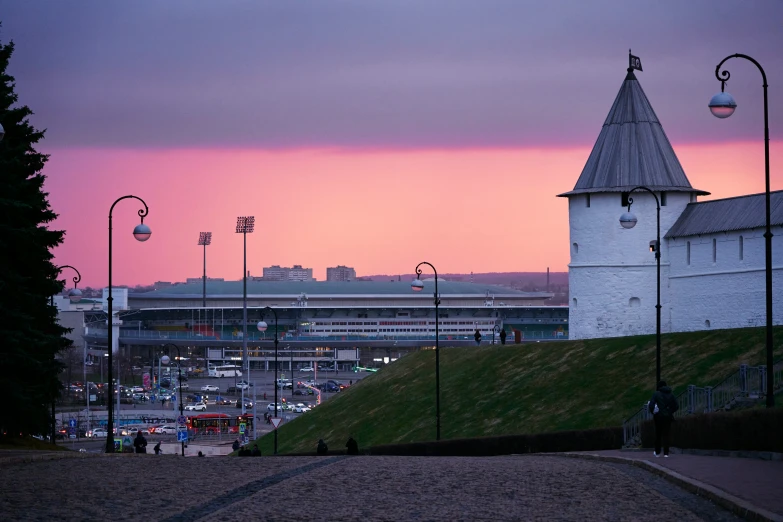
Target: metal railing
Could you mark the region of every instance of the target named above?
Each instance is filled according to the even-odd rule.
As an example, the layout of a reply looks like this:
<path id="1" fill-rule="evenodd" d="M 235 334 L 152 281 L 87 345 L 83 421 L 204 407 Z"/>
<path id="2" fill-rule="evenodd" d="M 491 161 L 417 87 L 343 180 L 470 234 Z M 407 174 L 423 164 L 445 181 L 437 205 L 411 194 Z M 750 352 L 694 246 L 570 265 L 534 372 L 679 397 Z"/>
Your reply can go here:
<path id="1" fill-rule="evenodd" d="M 757 400 L 766 397 L 766 382 L 767 377 L 766 366 L 755 366 L 741 365 L 740 369 L 715 386 L 698 387 L 694 385 L 688 385 L 686 389 L 676 397 L 679 405 L 679 410 L 675 413 L 675 417 L 681 417 L 692 414 L 705 413 L 729 409 L 740 400 Z M 652 415 L 648 409 L 649 400 L 635 413 L 623 422 L 624 446 L 641 444 L 641 426 L 646 421 L 652 419 Z M 783 387 L 783 359 L 773 364 L 773 386 L 776 391 Z"/>
<path id="2" fill-rule="evenodd" d="M 435 335 L 417 334 L 392 334 L 388 333 L 370 334 L 347 334 L 335 333 L 331 335 L 297 335 L 285 334 L 280 337 L 280 342 L 347 341 L 435 341 Z M 226 340 L 241 341 L 243 336 L 229 336 L 208 335 L 190 331 L 164 330 L 146 330 L 120 329 L 119 337 L 135 339 L 188 340 Z M 521 341 L 540 340 L 562 340 L 569 339 L 567 335 L 558 335 L 553 331 L 526 331 Z M 474 340 L 473 334 L 466 335 L 448 334 L 441 333 L 438 337 L 440 341 L 460 340 L 459 341 Z M 106 328 L 87 327 L 84 332 L 85 336 L 104 338 L 108 336 Z M 272 336 L 249 331 L 247 339 L 252 342 L 265 341 L 274 341 Z M 491 334 L 484 332 L 482 344 L 491 343 Z M 511 335 L 507 344 L 514 344 Z"/>

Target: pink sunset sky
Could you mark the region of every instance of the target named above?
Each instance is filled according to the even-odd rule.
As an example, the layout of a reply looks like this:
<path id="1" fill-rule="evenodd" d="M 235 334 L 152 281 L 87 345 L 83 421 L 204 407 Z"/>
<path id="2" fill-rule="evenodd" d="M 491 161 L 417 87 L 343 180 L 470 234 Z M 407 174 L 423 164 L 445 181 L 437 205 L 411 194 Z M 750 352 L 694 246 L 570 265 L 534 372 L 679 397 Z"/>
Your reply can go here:
<path id="1" fill-rule="evenodd" d="M 710 115 L 706 102 L 721 87 L 713 72 L 722 57 L 738 52 L 750 54 L 765 66 L 769 78 L 772 190 L 783 189 L 780 113 L 783 109 L 782 46 L 783 3 L 713 1 L 634 3 L 616 1 L 541 3 L 508 1 L 334 2 L 139 2 L 133 10 L 119 2 L 22 3 L 0 0 L 0 41 L 17 44 L 10 68 L 21 102 L 34 110 L 33 124 L 48 131 L 38 150 L 52 155 L 44 171 L 50 204 L 59 216 L 53 227 L 67 231 L 65 241 L 55 252 L 55 263 L 77 266 L 84 286 L 107 285 L 109 207 L 116 198 L 132 193 L 147 201 L 152 238 L 143 244 L 132 239 L 140 203 L 130 199 L 114 209 L 114 283 L 133 285 L 201 276 L 203 250 L 196 244 L 200 230 L 214 233 L 207 254 L 208 276 L 237 280 L 242 276 L 242 237 L 234 231 L 237 215 L 255 215 L 256 231 L 248 237 L 248 270 L 256 276 L 268 265 L 313 267 L 316 279 L 325 279 L 326 266 L 354 266 L 358 275 L 411 273 L 418 262 L 428 260 L 442 272 L 567 271 L 569 252 L 567 200 L 554 196 L 573 188 L 623 80 L 630 46 L 646 70 L 636 73 L 693 186 L 713 193 L 706 200 L 764 191 L 763 123 L 761 77 L 753 65 L 733 59 L 725 65 L 733 73 L 727 88 L 740 104 L 735 116 L 721 122 Z"/>

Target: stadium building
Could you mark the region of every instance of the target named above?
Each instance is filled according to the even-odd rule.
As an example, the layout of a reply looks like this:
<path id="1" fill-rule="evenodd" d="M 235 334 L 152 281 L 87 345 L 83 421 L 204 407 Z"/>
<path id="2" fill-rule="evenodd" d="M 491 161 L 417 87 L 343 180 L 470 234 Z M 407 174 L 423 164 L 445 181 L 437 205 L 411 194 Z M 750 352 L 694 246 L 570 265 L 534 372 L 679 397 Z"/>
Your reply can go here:
<path id="1" fill-rule="evenodd" d="M 242 360 L 243 345 L 247 344 L 251 369 L 274 369 L 275 316 L 267 307 L 272 308 L 277 315 L 278 351 L 278 368 L 287 369 L 318 365 L 344 371 L 355 365 L 374 366 L 396 359 L 407 351 L 433 347 L 435 338 L 434 280 L 424 280 L 424 291 L 414 293 L 409 281 L 324 281 L 247 281 L 247 339 L 243 330 L 243 281 L 208 281 L 206 287 L 206 307 L 202 307 L 202 284 L 198 283 L 174 285 L 143 293 L 133 293 L 124 288 L 113 288 L 114 311 L 119 320 L 112 338 L 119 353 L 147 360 L 153 359 L 165 343 L 175 343 L 185 353 L 210 365 L 232 364 Z M 484 344 L 500 341 L 500 330 L 506 330 L 506 344 L 568 338 L 568 307 L 545 306 L 554 294 L 546 292 L 524 292 L 498 286 L 439 280 L 438 289 L 440 296 L 438 328 L 440 344 L 444 346 L 475 345 L 474 333 L 479 330 Z M 89 355 L 97 357 L 105 353 L 107 341 L 106 288 L 102 307 L 84 310 L 83 338 Z M 256 327 L 261 320 L 269 326 L 262 332 Z M 60 300 L 61 307 L 68 308 L 67 300 Z"/>

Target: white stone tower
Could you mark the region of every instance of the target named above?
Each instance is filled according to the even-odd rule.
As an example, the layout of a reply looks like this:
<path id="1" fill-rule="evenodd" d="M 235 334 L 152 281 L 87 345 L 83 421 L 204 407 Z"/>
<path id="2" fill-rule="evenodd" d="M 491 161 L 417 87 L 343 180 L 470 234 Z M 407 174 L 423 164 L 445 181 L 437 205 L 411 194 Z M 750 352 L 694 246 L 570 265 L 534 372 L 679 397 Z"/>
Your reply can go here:
<path id="1" fill-rule="evenodd" d="M 655 192 L 661 203 L 661 239 L 689 203 L 707 192 L 692 188 L 655 113 L 634 74 L 634 69 L 641 70 L 639 59 L 632 56 L 627 74 L 607 117 L 585 166 L 573 190 L 559 195 L 569 199 L 570 250 L 569 277 L 569 338 L 577 339 L 654 333 L 656 324 L 656 261 L 650 245 L 656 238 L 656 205 L 654 197 L 646 191 L 633 191 L 633 211 L 639 223 L 632 229 L 622 229 L 618 219 L 627 209 L 628 193 L 637 186 L 645 186 Z M 661 332 L 670 332 L 668 279 L 669 259 L 666 243 L 662 238 L 661 255 Z"/>

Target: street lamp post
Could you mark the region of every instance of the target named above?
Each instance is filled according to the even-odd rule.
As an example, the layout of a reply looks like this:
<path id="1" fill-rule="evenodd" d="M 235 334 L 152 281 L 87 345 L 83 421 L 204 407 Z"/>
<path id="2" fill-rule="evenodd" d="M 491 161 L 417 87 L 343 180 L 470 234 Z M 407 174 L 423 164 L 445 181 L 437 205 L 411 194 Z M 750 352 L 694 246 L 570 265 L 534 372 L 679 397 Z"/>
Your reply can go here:
<path id="1" fill-rule="evenodd" d="M 180 417 L 184 416 L 184 406 L 182 392 L 181 368 L 182 360 L 179 346 L 172 343 L 165 343 L 162 348 L 173 347 L 177 350 L 178 372 L 179 405 Z M 161 361 L 165 364 L 169 365 L 170 357 L 168 356 L 162 356 Z M 185 442 L 181 440 L 181 455 L 184 457 Z"/>
<path id="2" fill-rule="evenodd" d="M 761 65 L 752 57 L 742 54 L 734 54 L 725 58 L 716 66 L 715 73 L 716 77 L 721 83 L 721 92 L 713 96 L 709 103 L 709 107 L 713 115 L 721 119 L 727 118 L 733 114 L 737 106 L 736 102 L 731 94 L 724 92 L 725 84 L 730 79 L 730 73 L 726 70 L 720 71 L 722 65 L 731 58 L 743 58 L 755 64 L 761 73 L 763 82 L 764 114 L 765 177 L 765 259 L 766 287 L 766 406 L 770 408 L 774 407 L 773 341 L 772 288 L 772 246 L 771 215 L 770 176 L 768 106 L 768 86 L 765 72 Z"/>
<path id="3" fill-rule="evenodd" d="M 206 309 L 206 246 L 211 245 L 211 240 L 212 232 L 200 232 L 199 237 L 198 245 L 203 246 L 203 275 L 202 279 L 203 285 L 202 308 Z"/>
<path id="4" fill-rule="evenodd" d="M 243 366 L 246 370 L 248 386 L 250 381 L 250 369 L 247 345 L 247 280 L 246 257 L 246 240 L 247 234 L 254 232 L 254 216 L 241 216 L 237 218 L 236 233 L 243 233 L 243 322 L 242 326 L 243 338 L 243 349 L 242 353 L 243 361 Z M 244 416 L 246 414 L 245 403 L 245 388 L 243 385 L 241 394 L 242 406 L 241 412 Z"/>
<path id="5" fill-rule="evenodd" d="M 274 340 L 275 362 L 275 371 L 274 388 L 275 392 L 274 399 L 274 418 L 277 418 L 278 400 L 278 345 L 279 341 L 278 336 L 278 317 L 275 309 L 268 306 L 262 309 L 262 311 L 269 310 L 273 313 L 275 320 L 275 333 Z M 275 426 L 274 433 L 274 453 L 276 456 L 278 449 L 278 436 L 277 429 Z M 265 332 L 268 327 L 267 323 L 262 320 L 257 325 L 258 330 L 261 332 Z M 254 419 L 254 424 L 258 420 Z M 292 380 L 292 388 L 293 386 L 293 378 Z"/>
<path id="6" fill-rule="evenodd" d="M 55 267 L 59 274 L 64 268 L 69 268 L 75 271 L 77 276 L 73 277 L 74 288 L 69 291 L 68 296 L 71 303 L 76 303 L 80 301 L 83 293 L 76 287 L 82 278 L 79 272 L 75 267 L 68 265 L 63 265 Z M 55 444 L 55 427 L 56 421 L 55 398 L 53 394 L 51 405 L 51 440 L 52 444 Z M 86 377 L 85 379 L 85 383 L 87 398 L 87 407 L 89 411 L 89 387 L 86 382 Z M 50 298 L 50 305 L 54 307 L 54 294 Z"/>
<path id="7" fill-rule="evenodd" d="M 495 345 L 495 340 L 496 334 L 500 332 L 500 326 L 496 324 L 493 328 L 493 335 L 492 344 Z"/>
<path id="8" fill-rule="evenodd" d="M 435 370 L 436 392 L 436 440 L 439 441 L 441 433 L 440 416 L 439 370 L 439 313 L 438 309 L 440 302 L 438 290 L 438 278 L 436 269 L 431 263 L 424 261 L 417 265 L 415 271 L 417 278 L 411 283 L 412 291 L 417 292 L 423 290 L 424 284 L 421 279 L 422 271 L 420 267 L 427 264 L 434 271 L 434 281 L 435 285 L 434 292 L 435 320 L 435 351 L 436 365 Z"/>
<path id="9" fill-rule="evenodd" d="M 620 222 L 621 226 L 626 229 L 631 229 L 637 224 L 637 218 L 630 211 L 634 200 L 629 195 L 635 191 L 648 191 L 654 198 L 656 203 L 657 215 L 657 234 L 655 244 L 650 247 L 654 248 L 657 272 L 657 290 L 656 313 L 656 379 L 654 389 L 657 389 L 657 384 L 661 379 L 661 284 L 660 265 L 661 259 L 660 244 L 660 213 L 661 209 L 659 199 L 653 190 L 645 186 L 637 186 L 628 192 L 628 211 L 620 216 Z"/>
<path id="10" fill-rule="evenodd" d="M 142 222 L 148 213 L 148 205 L 139 197 L 131 195 L 127 195 L 117 199 L 111 206 L 109 215 L 108 272 L 108 295 L 107 300 L 108 322 L 108 328 L 107 339 L 108 337 L 107 383 L 108 387 L 107 394 L 108 399 L 107 418 L 107 430 L 106 453 L 114 453 L 113 430 L 113 397 L 112 338 L 114 319 L 113 321 L 112 274 L 112 221 L 113 210 L 116 204 L 125 199 L 136 199 L 144 205 L 144 209 L 139 209 L 138 213 L 141 223 L 134 228 L 133 234 L 136 240 L 143 242 L 149 239 L 151 232 L 150 228 Z"/>

